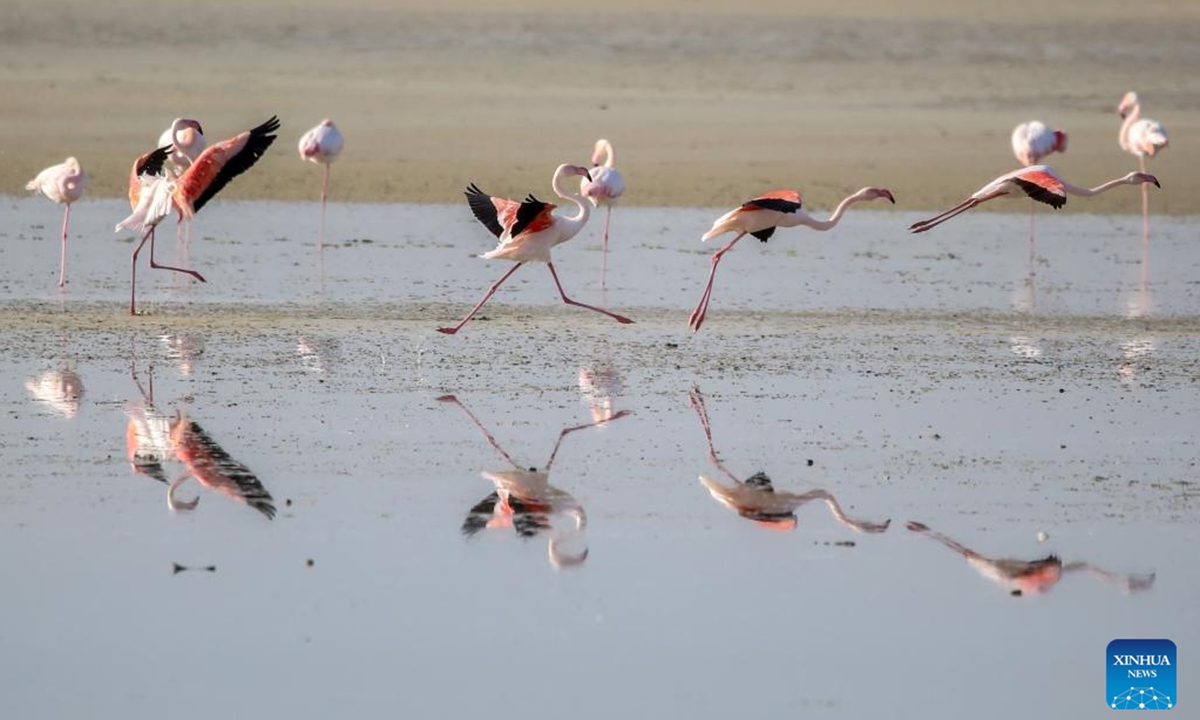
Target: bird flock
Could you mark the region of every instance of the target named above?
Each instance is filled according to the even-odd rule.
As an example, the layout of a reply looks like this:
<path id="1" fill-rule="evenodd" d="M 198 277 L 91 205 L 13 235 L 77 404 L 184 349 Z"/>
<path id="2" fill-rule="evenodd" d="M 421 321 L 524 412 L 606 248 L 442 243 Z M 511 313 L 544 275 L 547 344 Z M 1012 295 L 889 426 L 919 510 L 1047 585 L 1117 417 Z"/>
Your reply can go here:
<path id="1" fill-rule="evenodd" d="M 143 234 L 131 257 L 130 315 L 136 315 L 136 274 L 139 252 L 149 243 L 151 268 L 180 272 L 204 283 L 205 278 L 194 269 L 158 264 L 154 255 L 154 230 L 168 215 L 175 214 L 186 239 L 193 216 L 233 179 L 250 169 L 274 143 L 280 124 L 277 116 L 210 147 L 199 121 L 178 117 L 160 136 L 155 147 L 134 161 L 129 180 L 130 215 L 116 224 L 116 231 L 131 230 Z M 556 196 L 575 205 L 574 215 L 554 215 L 557 206 L 529 194 L 522 202 L 490 195 L 471 183 L 464 192 L 471 212 L 498 240 L 496 248 L 479 257 L 515 262 L 456 325 L 436 328 L 445 335 L 458 333 L 517 269 L 527 262 L 545 262 L 564 303 L 599 313 L 625 325 L 635 322 L 628 317 L 572 299 L 565 291 L 552 260 L 551 249 L 575 237 L 586 224 L 593 209 L 604 207 L 603 255 L 606 268 L 611 211 L 625 190 L 625 180 L 615 165 L 615 150 L 609 140 L 601 139 L 594 144 L 591 168 L 566 163 L 555 168 L 550 185 Z M 1020 124 L 1012 131 L 1012 149 L 1021 168 L 1002 174 L 948 210 L 910 225 L 910 233 L 925 232 L 993 198 L 1024 196 L 1057 209 L 1065 205 L 1068 195 L 1094 196 L 1124 184 L 1142 187 L 1144 235 L 1148 236 L 1148 185 L 1161 186 L 1158 179 L 1146 172 L 1146 161 L 1169 145 L 1163 124 L 1142 116 L 1138 95 L 1129 91 L 1116 108 L 1123 121 L 1118 135 L 1119 147 L 1138 158 L 1139 170 L 1089 188 L 1072 184 L 1041 160 L 1050 154 L 1067 152 L 1067 133 L 1036 120 Z M 709 275 L 699 301 L 689 317 L 689 328 L 698 332 L 706 318 L 718 263 L 747 233 L 765 244 L 777 229 L 801 226 L 824 232 L 835 227 L 851 204 L 879 199 L 897 202 L 891 190 L 866 186 L 842 200 L 826 220 L 804 213 L 801 192 L 793 189 L 773 190 L 752 198 L 717 219 L 701 239 L 705 241 L 733 231 L 737 235 L 711 255 Z M 83 196 L 89 178 L 75 156 L 42 171 L 25 187 L 65 206 L 62 229 L 59 287 L 66 285 L 66 250 L 71 204 Z M 298 144 L 300 158 L 323 166 L 319 246 L 323 246 L 330 167 L 343 150 L 344 137 L 330 118 L 304 133 Z M 579 191 L 568 189 L 562 183 L 578 176 Z"/>

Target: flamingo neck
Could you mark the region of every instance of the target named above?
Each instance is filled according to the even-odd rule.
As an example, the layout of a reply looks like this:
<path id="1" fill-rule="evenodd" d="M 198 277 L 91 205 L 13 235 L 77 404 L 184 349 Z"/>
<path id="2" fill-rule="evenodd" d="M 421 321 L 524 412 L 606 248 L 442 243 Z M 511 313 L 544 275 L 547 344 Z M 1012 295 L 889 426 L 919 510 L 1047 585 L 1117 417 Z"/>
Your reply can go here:
<path id="1" fill-rule="evenodd" d="M 1131 184 L 1129 176 L 1123 176 L 1106 182 L 1092 188 L 1086 188 L 1063 182 L 1064 190 L 1069 193 L 1081 196 L 1092 196 L 1100 194 L 1120 185 Z"/>
<path id="2" fill-rule="evenodd" d="M 842 200 L 827 220 L 818 220 L 809 216 L 803 216 L 808 219 L 802 223 L 815 230 L 822 231 L 830 230 L 838 224 L 849 206 L 866 198 L 859 193 L 855 193 Z"/>
<path id="3" fill-rule="evenodd" d="M 558 197 L 572 202 L 578 207 L 578 211 L 574 216 L 559 218 L 559 222 L 570 230 L 566 237 L 573 237 L 584 225 L 590 216 L 591 202 L 585 202 L 583 196 L 575 192 L 565 191 L 561 185 L 565 172 L 560 168 L 554 175 L 552 181 L 552 189 Z"/>
<path id="4" fill-rule="evenodd" d="M 615 152 L 611 144 L 604 140 L 600 148 L 604 155 L 604 162 L 602 163 L 605 167 L 612 168 L 615 163 Z"/>
<path id="5" fill-rule="evenodd" d="M 1128 151 L 1132 151 L 1129 141 L 1129 133 L 1132 127 L 1140 118 L 1140 103 L 1134 102 L 1124 119 L 1120 132 L 1119 140 L 1122 148 Z"/>

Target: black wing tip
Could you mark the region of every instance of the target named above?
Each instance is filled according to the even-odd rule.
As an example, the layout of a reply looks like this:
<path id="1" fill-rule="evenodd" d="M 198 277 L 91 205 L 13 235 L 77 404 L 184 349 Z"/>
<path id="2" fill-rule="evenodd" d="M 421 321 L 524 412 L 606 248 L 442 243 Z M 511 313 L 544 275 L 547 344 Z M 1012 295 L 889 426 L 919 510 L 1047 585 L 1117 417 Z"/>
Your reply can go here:
<path id="1" fill-rule="evenodd" d="M 476 184 L 472 182 L 466 188 L 463 192 L 469 199 L 473 196 L 477 196 L 490 197 L 483 191 Z"/>
<path id="2" fill-rule="evenodd" d="M 263 123 L 250 130 L 251 134 L 258 135 L 265 135 L 277 131 L 280 127 L 280 122 L 277 115 L 274 115 Z"/>

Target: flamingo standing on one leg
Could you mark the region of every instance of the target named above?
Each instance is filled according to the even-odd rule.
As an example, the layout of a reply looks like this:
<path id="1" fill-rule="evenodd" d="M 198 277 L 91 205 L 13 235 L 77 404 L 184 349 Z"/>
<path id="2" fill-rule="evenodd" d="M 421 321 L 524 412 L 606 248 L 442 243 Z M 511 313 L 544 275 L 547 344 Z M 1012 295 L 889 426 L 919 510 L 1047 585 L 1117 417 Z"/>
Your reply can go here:
<path id="1" fill-rule="evenodd" d="M 841 201 L 827 220 L 818 220 L 801 211 L 801 194 L 795 190 L 778 190 L 769 192 L 750 200 L 716 220 L 710 230 L 702 236 L 702 242 L 728 232 L 737 231 L 737 235 L 728 243 L 712 255 L 710 272 L 705 289 L 697 306 L 690 315 L 689 324 L 693 331 L 698 331 L 704 321 L 710 299 L 716 270 L 721 259 L 744 235 L 749 234 L 766 243 L 778 227 L 804 226 L 819 231 L 828 231 L 837 225 L 847 208 L 854 203 L 882 198 L 886 198 L 894 204 L 894 197 L 889 190 L 875 187 L 864 187 Z"/>
<path id="2" fill-rule="evenodd" d="M 1159 151 L 1167 147 L 1169 143 L 1164 126 L 1157 121 L 1140 117 L 1140 103 L 1135 92 L 1130 91 L 1124 96 L 1117 109 L 1118 114 L 1124 119 L 1118 137 L 1120 148 L 1138 157 L 1140 171 L 1146 173 L 1146 156 L 1154 157 Z M 1142 186 L 1144 240 L 1149 238 L 1148 205 L 1148 187 Z"/>
<path id="3" fill-rule="evenodd" d="M 473 184 L 464 192 L 476 218 L 500 240 L 497 249 L 479 256 L 486 259 L 498 258 L 515 261 L 515 265 L 494 282 L 480 300 L 456 326 L 439 328 L 439 332 L 452 335 L 458 332 L 517 269 L 527 262 L 546 262 L 564 303 L 588 309 L 605 315 L 623 324 L 634 323 L 631 319 L 594 306 L 579 302 L 568 297 L 559 280 L 551 258 L 552 248 L 573 238 L 582 228 L 588 219 L 591 206 L 579 194 L 563 191 L 561 181 L 568 176 L 589 177 L 588 169 L 579 166 L 563 164 L 557 168 L 552 179 L 552 187 L 556 195 L 577 205 L 579 210 L 576 215 L 569 217 L 554 216 L 551 212 L 557 205 L 542 202 L 530 195 L 522 202 L 489 196 Z"/>
<path id="4" fill-rule="evenodd" d="M 605 207 L 605 219 L 602 243 L 605 267 L 607 259 L 607 248 L 612 207 L 625 190 L 623 175 L 614 167 L 615 154 L 611 143 L 605 139 L 598 139 L 595 144 L 592 159 L 593 166 L 588 177 L 581 179 L 581 193 L 597 208 L 602 205 Z"/>
<path id="5" fill-rule="evenodd" d="M 1035 165 L 1009 172 L 993 180 L 959 204 L 937 216 L 912 224 L 910 231 L 916 233 L 927 231 L 959 214 L 990 200 L 1004 196 L 1024 194 L 1035 200 L 1059 209 L 1067 203 L 1067 194 L 1083 196 L 1095 196 L 1118 186 L 1149 183 L 1162 187 L 1154 176 L 1141 172 L 1133 172 L 1091 188 L 1077 186 L 1063 180 L 1053 168 L 1045 165 Z"/>
<path id="6" fill-rule="evenodd" d="M 49 199 L 65 206 L 61 237 L 60 272 L 59 288 L 63 287 L 65 283 L 66 248 L 71 204 L 82 196 L 86 188 L 88 177 L 76 157 L 68 157 L 64 163 L 49 167 L 39 172 L 37 176 L 26 184 L 26 189 L 35 192 L 39 191 Z"/>
<path id="7" fill-rule="evenodd" d="M 1038 164 L 1042 158 L 1055 152 L 1065 153 L 1067 146 L 1067 134 L 1060 129 L 1052 129 L 1040 121 L 1034 120 L 1019 124 L 1014 130 L 1011 139 L 1013 151 L 1019 163 L 1023 166 Z M 1033 261 L 1035 252 L 1034 239 L 1034 228 L 1036 204 L 1030 201 L 1030 235 L 1029 248 L 1030 274 L 1033 274 Z"/>
<path id="8" fill-rule="evenodd" d="M 280 128 L 278 118 L 274 117 L 254 128 L 207 148 L 178 179 L 163 173 L 141 172 L 135 163 L 135 175 L 138 180 L 138 201 L 133 213 L 117 225 L 116 229 L 134 229 L 145 232 L 133 255 L 132 260 L 130 313 L 135 315 L 136 263 L 138 254 L 147 240 L 151 240 L 151 254 L 153 258 L 153 235 L 156 225 L 174 209 L 182 219 L 190 219 L 230 181 L 253 166 L 277 138 L 272 133 Z M 203 282 L 204 278 L 194 271 L 177 268 L 166 268 L 190 274 Z"/>
<path id="9" fill-rule="evenodd" d="M 343 136 L 331 119 L 326 118 L 303 135 L 299 142 L 299 152 L 302 160 L 307 160 L 324 166 L 321 200 L 321 215 L 318 246 L 322 249 L 325 223 L 327 191 L 331 164 L 341 153 L 344 143 Z"/>

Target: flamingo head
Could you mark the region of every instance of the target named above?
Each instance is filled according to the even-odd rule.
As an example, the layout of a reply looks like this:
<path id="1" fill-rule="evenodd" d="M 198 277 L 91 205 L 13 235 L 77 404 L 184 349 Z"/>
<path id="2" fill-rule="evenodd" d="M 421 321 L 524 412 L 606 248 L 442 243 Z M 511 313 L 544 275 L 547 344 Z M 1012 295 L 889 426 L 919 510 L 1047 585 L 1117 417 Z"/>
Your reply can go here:
<path id="1" fill-rule="evenodd" d="M 584 167 L 575 165 L 563 165 L 559 167 L 558 172 L 565 176 L 581 176 L 586 178 L 590 182 L 592 177 L 588 169 Z"/>
<path id="2" fill-rule="evenodd" d="M 895 205 L 895 199 L 891 191 L 883 188 L 867 187 L 858 192 L 864 200 L 872 200 L 880 198 L 885 198 Z"/>
<path id="3" fill-rule="evenodd" d="M 1054 133 L 1055 140 L 1053 148 L 1054 152 L 1064 153 L 1067 151 L 1068 141 L 1067 134 L 1063 131 L 1055 128 Z"/>
<path id="4" fill-rule="evenodd" d="M 1161 189 L 1161 185 L 1157 178 L 1151 174 L 1139 172 L 1133 172 L 1126 176 L 1126 180 L 1128 184 L 1135 184 L 1150 183 Z"/>
<path id="5" fill-rule="evenodd" d="M 326 118 L 321 121 L 320 125 L 326 127 L 330 127 L 330 128 L 334 127 L 334 123 L 331 118 Z"/>
<path id="6" fill-rule="evenodd" d="M 1118 114 L 1123 118 L 1125 118 L 1139 102 L 1137 94 L 1130 90 L 1123 98 L 1119 104 L 1117 110 Z"/>

